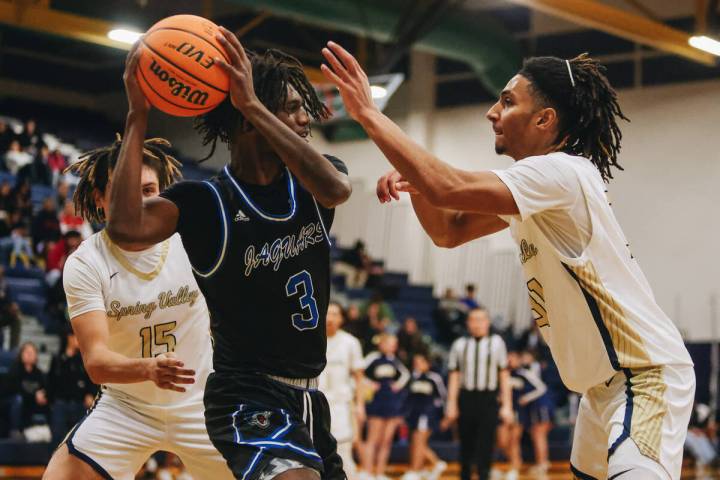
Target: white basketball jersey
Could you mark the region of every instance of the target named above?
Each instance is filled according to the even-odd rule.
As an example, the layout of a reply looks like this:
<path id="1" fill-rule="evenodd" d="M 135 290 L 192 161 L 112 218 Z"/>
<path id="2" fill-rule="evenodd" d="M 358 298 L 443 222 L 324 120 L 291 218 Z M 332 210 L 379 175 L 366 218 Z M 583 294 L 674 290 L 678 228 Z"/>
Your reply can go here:
<path id="1" fill-rule="evenodd" d="M 135 401 L 149 404 L 162 405 L 195 401 L 202 396 L 207 377 L 212 367 L 212 349 L 209 328 L 209 316 L 205 301 L 194 279 L 189 261 L 179 236 L 175 234 L 165 241 L 141 252 L 128 252 L 117 247 L 103 231 L 95 234 L 83 242 L 67 261 L 64 268 L 64 285 L 71 319 L 87 312 L 99 310 L 105 312 L 109 331 L 109 349 L 130 358 L 148 358 L 172 351 L 189 368 L 196 370 L 195 384 L 185 386 L 187 391 L 183 393 L 160 389 L 152 381 L 130 384 L 106 384 L 107 392 L 131 396 Z"/>
<path id="2" fill-rule="evenodd" d="M 365 366 L 360 343 L 354 336 L 342 330 L 338 330 L 332 337 L 328 337 L 327 344 L 327 364 L 319 378 L 319 388 L 326 396 L 330 404 L 345 402 L 353 401 L 354 383 L 352 373 L 359 370 L 363 370 Z"/>
<path id="3" fill-rule="evenodd" d="M 613 376 L 617 370 L 663 365 L 693 365 L 676 327 L 659 307 L 647 281 L 630 251 L 624 235 L 614 215 L 606 195 L 606 187 L 596 167 L 587 159 L 559 152 L 520 160 L 506 170 L 494 171 L 510 190 L 519 209 L 519 215 L 503 217 L 510 225 L 512 236 L 521 249 L 519 254 L 526 278 L 533 316 L 550 348 L 562 378 L 568 388 L 581 393 Z"/>

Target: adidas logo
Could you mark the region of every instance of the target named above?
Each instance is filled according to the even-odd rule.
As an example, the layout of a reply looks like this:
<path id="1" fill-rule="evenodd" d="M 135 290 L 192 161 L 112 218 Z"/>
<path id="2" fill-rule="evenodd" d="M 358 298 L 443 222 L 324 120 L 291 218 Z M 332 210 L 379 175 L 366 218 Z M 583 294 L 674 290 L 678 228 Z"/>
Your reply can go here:
<path id="1" fill-rule="evenodd" d="M 238 211 L 234 219 L 235 222 L 245 222 L 250 220 L 248 216 L 241 210 L 238 210 Z"/>

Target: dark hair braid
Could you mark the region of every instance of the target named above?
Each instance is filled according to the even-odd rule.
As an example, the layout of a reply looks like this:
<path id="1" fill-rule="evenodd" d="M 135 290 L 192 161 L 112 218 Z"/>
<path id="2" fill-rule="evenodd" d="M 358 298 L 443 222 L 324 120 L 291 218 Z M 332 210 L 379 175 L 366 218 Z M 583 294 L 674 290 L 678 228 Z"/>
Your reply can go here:
<path id="1" fill-rule="evenodd" d="M 251 61 L 253 73 L 253 81 L 256 95 L 263 105 L 274 114 L 283 108 L 287 99 L 288 86 L 292 87 L 300 96 L 302 100 L 302 106 L 314 121 L 321 121 L 330 117 L 330 113 L 328 109 L 319 98 L 313 86 L 305 74 L 301 62 L 294 57 L 276 49 L 268 49 L 262 55 L 246 49 L 246 54 Z M 218 107 L 196 119 L 195 128 L 202 136 L 203 145 L 211 145 L 210 153 L 200 161 L 206 160 L 214 154 L 218 140 L 229 145 L 232 132 L 237 127 L 244 126 L 245 120 L 241 112 L 234 108 L 228 96 Z"/>
<path id="2" fill-rule="evenodd" d="M 519 74 L 527 78 L 531 83 L 532 91 L 542 106 L 551 106 L 558 112 L 559 124 L 557 142 L 563 142 L 563 151 L 590 159 L 606 182 L 613 178 L 611 166 L 623 171 L 616 158 L 621 148 L 622 135 L 617 119 L 629 120 L 620 109 L 615 91 L 604 74 L 605 67 L 584 53 L 569 61 L 572 72 L 572 81 L 565 60 L 555 57 L 534 57 L 525 60 Z"/>
<path id="3" fill-rule="evenodd" d="M 67 167 L 64 172 L 70 172 L 80 177 L 78 184 L 73 195 L 73 201 L 76 213 L 93 223 L 103 223 L 105 219 L 104 212 L 97 207 L 95 200 L 95 190 L 104 195 L 110 176 L 110 172 L 116 166 L 122 141 L 120 134 L 116 134 L 116 140 L 110 145 L 85 152 L 79 156 L 79 161 Z M 161 191 L 182 177 L 180 170 L 181 163 L 163 149 L 171 146 L 170 142 L 162 138 L 153 138 L 144 141 L 143 156 L 143 164 L 153 169 L 158 174 L 159 186 Z"/>

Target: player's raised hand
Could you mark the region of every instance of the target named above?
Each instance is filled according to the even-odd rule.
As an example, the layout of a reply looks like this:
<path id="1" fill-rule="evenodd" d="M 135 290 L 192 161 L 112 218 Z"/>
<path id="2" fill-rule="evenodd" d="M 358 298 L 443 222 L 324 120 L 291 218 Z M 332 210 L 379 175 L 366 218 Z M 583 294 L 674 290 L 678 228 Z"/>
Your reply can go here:
<path id="1" fill-rule="evenodd" d="M 378 198 L 381 203 L 385 203 L 390 202 L 393 198 L 397 200 L 401 199 L 399 193 L 404 192 L 412 194 L 418 194 L 417 190 L 407 181 L 403 179 L 402 175 L 395 170 L 393 170 L 380 177 L 377 183 L 376 192 Z"/>
<path id="2" fill-rule="evenodd" d="M 230 64 L 222 58 L 217 56 L 214 60 L 229 76 L 230 80 L 230 95 L 231 101 L 234 107 L 243 112 L 258 101 L 254 88 L 253 80 L 252 65 L 250 60 L 236 35 L 220 25 L 219 30 L 221 32 L 215 35 L 224 48 L 230 60 Z"/>
<path id="3" fill-rule="evenodd" d="M 147 113 L 150 108 L 150 104 L 141 90 L 137 77 L 138 66 L 142 50 L 142 39 L 139 39 L 131 48 L 126 58 L 125 67 L 123 78 L 130 111 L 132 112 Z"/>
<path id="4" fill-rule="evenodd" d="M 159 388 L 181 392 L 187 391 L 180 385 L 187 384 L 194 384 L 194 379 L 195 371 L 190 369 L 185 369 L 182 361 L 176 358 L 174 352 L 170 352 L 158 356 L 152 359 L 149 371 L 149 379 L 153 381 Z"/>
<path id="5" fill-rule="evenodd" d="M 378 110 L 372 98 L 370 86 L 367 76 L 355 58 L 341 46 L 333 42 L 328 42 L 327 47 L 323 49 L 322 53 L 330 66 L 322 64 L 321 69 L 326 78 L 337 86 L 343 99 L 344 105 L 350 117 L 358 121 L 367 114 Z"/>

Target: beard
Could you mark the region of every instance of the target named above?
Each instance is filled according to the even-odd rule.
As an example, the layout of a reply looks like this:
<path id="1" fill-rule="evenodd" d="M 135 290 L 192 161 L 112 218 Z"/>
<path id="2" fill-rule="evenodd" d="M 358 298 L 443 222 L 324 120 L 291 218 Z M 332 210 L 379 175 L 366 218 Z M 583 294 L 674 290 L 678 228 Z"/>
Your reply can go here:
<path id="1" fill-rule="evenodd" d="M 501 155 L 505 154 L 506 150 L 507 150 L 505 146 L 503 145 L 495 144 L 495 151 L 497 155 Z"/>

